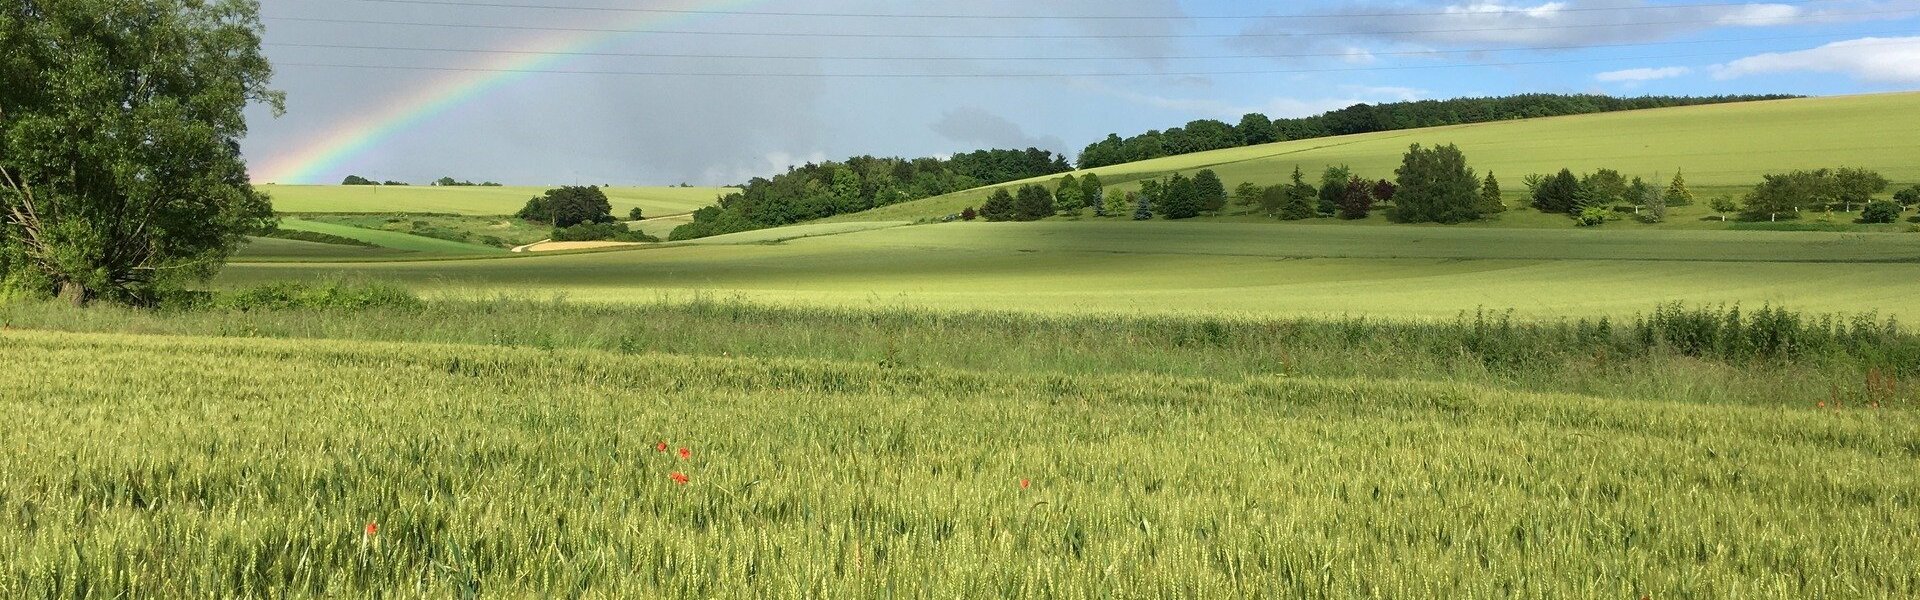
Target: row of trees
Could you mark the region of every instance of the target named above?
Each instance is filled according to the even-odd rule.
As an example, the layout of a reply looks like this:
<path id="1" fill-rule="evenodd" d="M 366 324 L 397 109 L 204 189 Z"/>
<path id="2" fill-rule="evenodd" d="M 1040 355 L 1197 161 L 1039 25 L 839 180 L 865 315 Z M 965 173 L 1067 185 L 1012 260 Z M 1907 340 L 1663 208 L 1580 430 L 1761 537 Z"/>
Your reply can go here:
<path id="1" fill-rule="evenodd" d="M 341 185 L 348 186 L 408 186 L 408 183 L 393 180 L 377 181 L 357 175 L 348 175 L 343 180 Z M 450 177 L 442 177 L 428 184 L 433 186 L 450 187 L 472 186 L 477 187 L 502 187 L 500 183 L 489 181 L 477 183 L 469 181 L 456 180 Z"/>
<path id="2" fill-rule="evenodd" d="M 1612 214 L 1630 210 L 1643 221 L 1655 223 L 1665 220 L 1668 207 L 1690 205 L 1695 200 L 1685 181 L 1684 173 L 1676 171 L 1675 176 L 1663 191 L 1637 176 L 1629 180 L 1615 170 L 1602 168 L 1584 175 L 1576 175 L 1568 168 L 1552 176 L 1530 175 L 1525 179 L 1532 206 L 1543 212 L 1565 214 L 1584 226 L 1596 226 L 1604 223 Z"/>
<path id="3" fill-rule="evenodd" d="M 1784 216 L 1795 218 L 1805 209 L 1829 211 L 1836 208 L 1849 213 L 1857 206 L 1864 209 L 1873 202 L 1872 196 L 1886 190 L 1890 183 L 1885 177 L 1874 171 L 1857 168 L 1798 170 L 1783 174 L 1769 174 L 1743 198 L 1743 216 L 1748 219 L 1774 221 Z M 1892 204 L 1892 216 L 1898 216 L 1899 204 Z M 1884 214 L 1889 207 L 1884 205 L 1875 211 Z M 1892 222 L 1890 217 L 1883 222 Z"/>
<path id="4" fill-rule="evenodd" d="M 346 186 L 409 186 L 409 183 L 391 180 L 383 181 L 377 181 L 356 175 L 347 175 L 340 185 Z"/>
<path id="5" fill-rule="evenodd" d="M 1597 113 L 1665 107 L 1793 98 L 1786 95 L 1753 95 L 1697 97 L 1655 96 L 1620 98 L 1598 95 L 1527 94 L 1506 97 L 1462 98 L 1443 100 L 1427 100 L 1370 105 L 1364 103 L 1310 117 L 1291 119 L 1272 119 L 1260 113 L 1247 114 L 1235 125 L 1212 119 L 1191 121 L 1182 127 L 1150 131 L 1124 139 L 1115 133 L 1082 149 L 1077 165 L 1082 169 L 1195 152 L 1282 141 L 1384 131 L 1540 117 Z"/>
<path id="6" fill-rule="evenodd" d="M 786 173 L 769 178 L 753 178 L 740 191 L 721 197 L 717 205 L 695 211 L 692 222 L 674 229 L 670 239 L 680 240 L 777 226 L 879 207 L 988 185 L 1070 171 L 1066 160 L 1048 151 L 1030 148 L 1023 150 L 984 150 L 957 155 L 953 159 L 853 157 L 843 162 L 827 162 L 790 168 Z"/>

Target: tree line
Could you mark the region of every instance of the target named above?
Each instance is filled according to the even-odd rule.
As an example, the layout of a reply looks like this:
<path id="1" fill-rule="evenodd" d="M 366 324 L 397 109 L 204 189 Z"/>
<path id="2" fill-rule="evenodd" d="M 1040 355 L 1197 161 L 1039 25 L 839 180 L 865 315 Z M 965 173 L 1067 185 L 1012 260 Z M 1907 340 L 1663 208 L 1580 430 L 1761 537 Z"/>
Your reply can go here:
<path id="1" fill-rule="evenodd" d="M 1503 97 L 1482 97 L 1356 105 L 1310 117 L 1274 120 L 1261 113 L 1248 113 L 1235 125 L 1207 118 L 1165 130 L 1154 130 L 1122 139 L 1117 133 L 1085 147 L 1078 158 L 1078 168 L 1084 169 L 1175 155 L 1276 142 L 1374 132 L 1541 117 L 1599 113 L 1654 108 L 1796 98 L 1789 95 L 1732 95 L 1703 97 L 1657 96 L 1622 98 L 1599 95 L 1528 94 Z"/>
<path id="2" fill-rule="evenodd" d="M 680 240 L 773 227 L 880 207 L 995 184 L 1073 170 L 1064 157 L 1045 150 L 1029 148 L 1024 150 L 990 149 L 959 154 L 947 159 L 858 156 L 839 162 L 809 163 L 770 178 L 752 178 L 741 190 L 721 197 L 717 205 L 695 211 L 692 222 L 675 228 L 669 239 Z"/>
<path id="3" fill-rule="evenodd" d="M 408 186 L 408 183 L 393 180 L 377 181 L 357 175 L 347 175 L 340 185 L 347 186 Z M 475 183 L 471 181 L 457 180 L 451 177 L 443 177 L 427 184 L 432 186 L 447 187 L 503 187 L 500 183 L 489 181 Z"/>

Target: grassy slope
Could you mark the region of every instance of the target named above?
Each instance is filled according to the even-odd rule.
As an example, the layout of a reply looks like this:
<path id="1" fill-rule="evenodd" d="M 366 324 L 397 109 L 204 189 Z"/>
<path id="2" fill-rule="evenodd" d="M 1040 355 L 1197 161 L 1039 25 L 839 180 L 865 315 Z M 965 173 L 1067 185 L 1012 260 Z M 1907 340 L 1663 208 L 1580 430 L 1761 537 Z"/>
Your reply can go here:
<path id="1" fill-rule="evenodd" d="M 381 247 L 371 248 L 367 247 L 274 238 L 248 238 L 247 243 L 240 248 L 236 255 L 239 260 L 254 261 L 297 261 L 334 260 L 379 259 L 408 256 L 409 252 Z"/>
<path id="2" fill-rule="evenodd" d="M 1920 183 L 1920 120 L 1898 116 L 1920 113 L 1920 92 L 1713 105 L 1535 119 L 1305 140 L 1176 156 L 1093 169 L 1110 185 L 1133 190 L 1138 179 L 1178 171 L 1214 168 L 1231 188 L 1247 180 L 1264 185 L 1285 182 L 1297 165 L 1317 184 L 1317 173 L 1329 165 L 1348 164 L 1364 177 L 1391 179 L 1408 144 L 1458 144 L 1478 173 L 1495 171 L 1509 195 L 1509 205 L 1520 206 L 1521 177 L 1529 173 L 1552 173 L 1564 167 L 1583 172 L 1605 167 L 1664 183 L 1681 168 L 1703 204 L 1710 194 L 1737 192 L 1758 182 L 1762 174 L 1802 168 L 1853 166 L 1875 169 L 1900 184 Z M 832 220 L 909 220 L 953 214 L 983 201 L 992 188 L 984 188 L 836 217 Z M 1565 219 L 1538 225 L 1567 226 Z"/>
<path id="3" fill-rule="evenodd" d="M 318 212 L 363 213 L 447 213 L 471 215 L 508 215 L 519 211 L 528 199 L 545 191 L 547 187 L 517 186 L 495 187 L 367 186 L 295 185 L 269 185 L 259 187 L 271 196 L 276 210 L 285 213 Z M 711 204 L 730 188 L 614 187 L 605 189 L 616 215 L 624 217 L 632 207 L 641 207 L 646 214 L 658 216 L 689 212 Z"/>
<path id="4" fill-rule="evenodd" d="M 320 232 L 359 240 L 385 248 L 403 251 L 445 255 L 461 255 L 504 253 L 505 249 L 414 235 L 405 233 L 330 223 L 315 222 L 296 218 L 282 218 L 280 227 L 284 229 Z M 244 253 L 240 260 L 246 260 Z"/>
<path id="5" fill-rule="evenodd" d="M 1257 377 L 1234 381 L 1120 373 L 1070 375 L 877 366 L 871 362 L 741 359 L 477 346 L 74 334 L 0 331 L 0 352 L 20 360 L 0 375 L 8 452 L 0 453 L 0 490 L 14 508 L 0 512 L 0 592 L 17 597 L 61 596 L 81 587 L 102 595 L 181 597 L 283 592 L 354 596 L 393 588 L 449 598 L 468 588 L 500 596 L 607 595 L 658 597 L 879 596 L 900 588 L 949 597 L 1197 596 L 1356 597 L 1909 597 L 1920 591 L 1912 575 L 1915 420 L 1911 411 L 1696 405 L 1395 380 Z M 659 439 L 693 449 L 689 462 L 650 449 Z M 667 473 L 687 472 L 691 485 L 674 486 Z"/>
<path id="6" fill-rule="evenodd" d="M 452 293 L 564 293 L 573 298 L 600 301 L 652 300 L 665 295 L 735 295 L 768 302 L 825 305 L 897 305 L 1052 312 L 1191 312 L 1302 315 L 1362 314 L 1436 317 L 1479 308 L 1516 308 L 1525 316 L 1624 314 L 1669 301 L 1769 303 L 1819 311 L 1878 311 L 1920 318 L 1920 236 L 1901 234 L 1694 231 L 1544 231 L 1430 227 L 1355 228 L 1327 224 L 1276 228 L 1267 225 L 1163 222 L 1045 222 L 997 224 L 967 223 L 888 228 L 771 242 L 781 236 L 831 232 L 843 225 L 823 224 L 644 250 L 489 260 L 384 263 L 234 264 L 224 270 L 220 282 L 227 285 L 347 273 L 399 281 L 422 290 Z"/>

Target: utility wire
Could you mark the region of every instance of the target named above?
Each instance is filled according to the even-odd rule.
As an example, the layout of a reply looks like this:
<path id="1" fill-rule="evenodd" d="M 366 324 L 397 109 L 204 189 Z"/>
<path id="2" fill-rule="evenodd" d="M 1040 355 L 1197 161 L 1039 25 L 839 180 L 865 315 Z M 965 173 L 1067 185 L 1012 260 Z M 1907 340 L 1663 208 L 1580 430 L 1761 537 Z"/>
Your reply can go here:
<path id="1" fill-rule="evenodd" d="M 1544 11 L 1540 9 L 1502 9 L 1463 11 L 1318 13 L 1285 14 L 1199 15 L 1055 15 L 1034 14 L 1024 15 L 936 14 L 834 12 L 809 12 L 644 8 L 571 5 L 547 5 L 500 2 L 468 2 L 448 0 L 355 0 L 360 2 L 390 4 L 474 8 L 498 8 L 690 15 L 894 19 L 1062 20 L 1106 20 L 1110 21 L 1141 20 L 1249 20 L 1375 18 L 1423 16 L 1470 16 L 1546 14 L 1745 7 L 1761 5 L 1751 2 L 1717 2 L 1631 6 L 1587 7 L 1560 7 Z M 1764 3 L 1769 6 L 1829 3 L 1844 0 L 1780 0 Z"/>
<path id="2" fill-rule="evenodd" d="M 1749 52 L 1716 52 L 1708 53 L 1488 63 L 1307 69 L 1278 69 L 1145 72 L 1021 73 L 966 73 L 944 74 L 916 73 L 878 73 L 708 72 L 521 69 L 516 68 L 448 67 L 290 62 L 276 62 L 275 66 L 323 68 L 461 72 L 527 73 L 586 75 L 780 78 L 922 79 L 1051 78 L 1138 77 L 1292 74 L 1474 68 L 1563 64 L 1621 61 L 1639 61 L 1745 55 Z M 1920 45 L 1920 40 L 1899 40 L 1856 44 L 1852 46 Z"/>
<path id="3" fill-rule="evenodd" d="M 783 54 L 697 54 L 675 53 L 511 50 L 341 44 L 267 42 L 263 46 L 292 48 L 487 54 L 619 58 L 761 59 L 774 60 L 919 61 L 1091 61 L 1114 60 L 1204 60 L 1227 59 L 1318 58 L 1350 56 L 1348 52 L 1288 54 L 1241 54 L 1182 56 L 1001 56 L 990 57 L 970 56 L 818 56 Z M 1430 50 L 1368 52 L 1373 56 L 1418 56 L 1615 48 L 1734 43 L 1830 38 L 1834 33 L 1805 35 L 1634 43 Z M 1882 32 L 1850 32 L 1856 36 L 1894 35 L 1899 36 L 1920 35 L 1920 31 L 1886 31 Z"/>
<path id="4" fill-rule="evenodd" d="M 1614 27 L 1643 27 L 1657 25 L 1701 25 L 1752 22 L 1768 23 L 1778 21 L 1776 17 L 1761 16 L 1757 17 L 1726 17 L 1708 20 L 1653 21 L 1626 23 L 1582 24 L 1453 29 L 1271 33 L 1166 34 L 942 34 L 779 32 L 706 31 L 498 25 L 296 17 L 262 17 L 270 21 L 497 30 L 642 34 L 805 38 L 923 39 L 1191 39 L 1214 38 L 1283 38 L 1298 37 L 1490 32 L 1588 29 Z M 1920 13 L 1920 8 L 1826 14 L 1820 16 L 1828 18 Z"/>

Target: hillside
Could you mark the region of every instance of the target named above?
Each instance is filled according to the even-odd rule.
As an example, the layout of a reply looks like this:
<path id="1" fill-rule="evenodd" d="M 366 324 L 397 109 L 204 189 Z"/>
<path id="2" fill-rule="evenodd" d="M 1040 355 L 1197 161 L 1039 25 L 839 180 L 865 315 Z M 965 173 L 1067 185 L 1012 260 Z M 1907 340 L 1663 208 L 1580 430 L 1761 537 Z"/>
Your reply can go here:
<path id="1" fill-rule="evenodd" d="M 1551 173 L 1566 167 L 1582 172 L 1604 167 L 1662 182 L 1681 168 L 1698 196 L 1737 192 L 1758 182 L 1763 174 L 1795 169 L 1852 166 L 1877 170 L 1899 184 L 1920 183 L 1920 119 L 1888 117 L 1903 114 L 1920 114 L 1920 93 L 1797 99 L 1634 111 L 1385 132 L 1286 142 L 1160 158 L 1081 171 L 1099 174 L 1109 188 L 1137 189 L 1137 181 L 1177 171 L 1215 170 L 1231 187 L 1245 181 L 1265 185 L 1284 182 L 1297 166 L 1312 176 L 1329 165 L 1347 164 L 1363 177 L 1391 178 L 1408 144 L 1458 144 L 1478 173 L 1493 171 L 1501 180 L 1512 206 L 1524 190 L 1519 178 L 1530 173 Z M 833 221 L 904 220 L 941 217 L 980 204 L 993 189 L 1056 179 L 1049 176 L 893 205 L 828 219 Z"/>
<path id="2" fill-rule="evenodd" d="M 276 211 L 283 213 L 440 213 L 470 215 L 508 215 L 520 210 L 528 199 L 547 190 L 548 186 L 524 186 L 482 187 L 290 185 L 266 184 L 257 188 L 270 195 Z M 615 214 L 624 216 L 631 208 L 639 207 L 650 217 L 686 213 L 711 204 L 731 188 L 705 187 L 604 187 Z"/>

